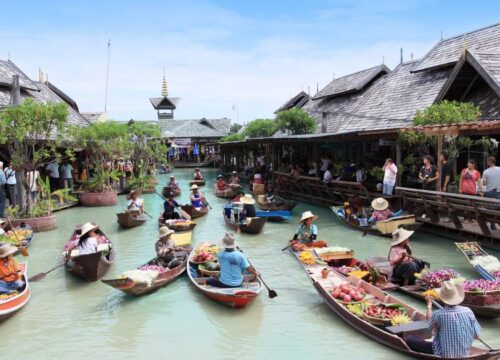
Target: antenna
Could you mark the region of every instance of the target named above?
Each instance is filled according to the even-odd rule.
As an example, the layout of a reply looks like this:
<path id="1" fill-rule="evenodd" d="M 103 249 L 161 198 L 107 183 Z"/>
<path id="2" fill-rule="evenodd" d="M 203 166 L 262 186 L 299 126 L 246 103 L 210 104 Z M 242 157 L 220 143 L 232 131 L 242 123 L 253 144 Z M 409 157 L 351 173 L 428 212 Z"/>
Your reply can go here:
<path id="1" fill-rule="evenodd" d="M 335 73 L 333 73 L 333 79 L 335 79 Z"/>
<path id="2" fill-rule="evenodd" d="M 441 35 L 440 39 L 443 40 L 443 29 L 441 29 Z"/>
<path id="3" fill-rule="evenodd" d="M 385 65 L 385 56 L 383 56 L 382 59 L 382 64 Z"/>
<path id="4" fill-rule="evenodd" d="M 107 107 L 108 91 L 109 77 L 110 59 L 110 55 L 111 41 L 109 38 L 108 43 L 108 50 L 107 65 L 106 80 L 105 97 L 105 101 L 104 112 L 107 112 Z"/>
<path id="5" fill-rule="evenodd" d="M 317 82 L 316 86 L 317 84 L 316 89 L 316 93 L 320 92 L 319 91 L 319 84 L 318 82 Z"/>
<path id="6" fill-rule="evenodd" d="M 413 58 L 414 56 L 412 51 L 411 56 L 411 61 L 413 61 Z"/>
<path id="7" fill-rule="evenodd" d="M 400 63 L 403 63 L 403 48 L 400 48 Z"/>

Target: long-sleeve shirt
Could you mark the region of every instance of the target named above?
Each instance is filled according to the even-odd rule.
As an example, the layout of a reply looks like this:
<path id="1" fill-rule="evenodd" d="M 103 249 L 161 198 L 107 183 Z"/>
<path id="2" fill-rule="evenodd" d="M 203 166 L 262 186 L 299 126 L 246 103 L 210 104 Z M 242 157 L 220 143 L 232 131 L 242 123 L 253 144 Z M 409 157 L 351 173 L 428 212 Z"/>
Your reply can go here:
<path id="1" fill-rule="evenodd" d="M 167 213 L 172 213 L 174 212 L 176 207 L 179 207 L 179 204 L 174 200 L 168 200 L 164 202 L 164 211 Z"/>
<path id="2" fill-rule="evenodd" d="M 6 182 L 6 178 L 4 172 L 0 170 L 0 186 L 6 185 L 5 184 Z"/>

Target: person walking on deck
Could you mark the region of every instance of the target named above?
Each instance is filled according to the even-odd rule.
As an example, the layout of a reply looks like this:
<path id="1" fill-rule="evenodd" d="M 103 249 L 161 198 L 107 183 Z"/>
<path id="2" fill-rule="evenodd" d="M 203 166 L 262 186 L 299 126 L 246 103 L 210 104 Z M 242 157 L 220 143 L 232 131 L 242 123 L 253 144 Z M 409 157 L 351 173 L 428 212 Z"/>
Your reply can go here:
<path id="1" fill-rule="evenodd" d="M 5 205 L 6 196 L 4 188 L 6 183 L 6 180 L 5 175 L 3 171 L 3 162 L 0 161 L 0 217 L 1 219 L 4 215 Z"/>
<path id="2" fill-rule="evenodd" d="M 425 155 L 423 158 L 423 164 L 424 164 L 421 168 L 419 175 L 419 179 L 422 180 L 422 189 L 424 190 L 437 191 L 437 181 L 439 178 L 439 172 L 436 167 L 432 164 L 434 159 L 429 155 Z"/>
<path id="3" fill-rule="evenodd" d="M 330 184 L 333 178 L 331 171 L 332 167 L 332 164 L 329 164 L 326 169 L 323 176 L 323 183 L 328 184 Z"/>
<path id="4" fill-rule="evenodd" d="M 11 207 L 15 207 L 17 203 L 17 196 L 16 186 L 17 182 L 16 177 L 16 172 L 13 168 L 13 163 L 9 161 L 8 167 L 5 168 L 4 172 L 6 180 L 6 195 L 9 200 L 10 205 Z"/>
<path id="5" fill-rule="evenodd" d="M 56 161 L 52 161 L 46 166 L 45 170 L 49 172 L 50 180 L 50 188 L 51 192 L 53 192 L 60 188 L 59 187 L 60 178 L 59 167 Z"/>
<path id="6" fill-rule="evenodd" d="M 383 194 L 386 195 L 391 195 L 393 194 L 393 190 L 396 183 L 397 173 L 397 168 L 391 158 L 387 158 L 384 165 L 382 169 L 384 171 L 383 186 Z"/>
<path id="7" fill-rule="evenodd" d="M 62 164 L 60 168 L 61 176 L 63 182 L 64 188 L 68 188 L 72 193 L 73 189 L 73 167 L 70 162 L 67 161 Z"/>
<path id="8" fill-rule="evenodd" d="M 443 192 L 447 192 L 448 190 L 448 186 L 452 177 L 452 170 L 451 166 L 448 161 L 447 157 L 444 153 L 440 153 L 439 156 L 439 160 L 441 164 L 441 171 L 440 175 L 441 187 L 441 191 Z"/>
<path id="9" fill-rule="evenodd" d="M 484 189 L 484 197 L 500 199 L 500 167 L 496 166 L 496 158 L 493 156 L 489 156 L 487 159 L 487 168 L 483 174 L 482 182 Z M 496 231 L 496 227 L 495 223 L 491 223 L 491 229 Z"/>
<path id="10" fill-rule="evenodd" d="M 469 195 L 478 195 L 478 189 L 481 193 L 482 191 L 481 176 L 480 172 L 476 168 L 476 163 L 474 159 L 469 159 L 467 164 L 467 168 L 464 168 L 461 172 L 459 184 L 459 193 Z"/>

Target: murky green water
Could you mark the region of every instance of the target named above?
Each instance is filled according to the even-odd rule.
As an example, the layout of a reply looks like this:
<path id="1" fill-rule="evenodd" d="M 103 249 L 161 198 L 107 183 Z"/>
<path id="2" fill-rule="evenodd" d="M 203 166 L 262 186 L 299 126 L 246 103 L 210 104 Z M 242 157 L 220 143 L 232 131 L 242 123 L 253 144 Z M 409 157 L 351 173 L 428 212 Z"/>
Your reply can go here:
<path id="1" fill-rule="evenodd" d="M 107 359 L 151 358 L 206 359 L 298 359 L 302 358 L 331 359 L 343 356 L 353 359 L 401 359 L 402 355 L 359 334 L 328 310 L 291 254 L 280 252 L 297 225 L 295 220 L 288 223 L 268 223 L 260 236 L 240 235 L 238 241 L 270 286 L 280 295 L 271 301 L 265 292 L 245 310 L 232 310 L 213 302 L 194 290 L 185 277 L 151 295 L 138 298 L 130 297 L 99 282 L 85 283 L 59 270 L 49 274 L 45 280 L 32 284 L 32 297 L 30 303 L 14 317 L 0 325 L 1 358 L 34 359 L 70 358 L 75 359 L 103 356 Z M 74 225 L 94 220 L 110 236 L 117 251 L 116 260 L 107 277 L 132 269 L 153 257 L 157 230 L 156 219 L 138 228 L 123 231 L 117 226 L 115 213 L 124 206 L 126 199 L 121 195 L 117 207 L 87 208 L 79 207 L 57 213 L 59 228 L 54 231 L 36 234 L 29 251 L 29 272 L 33 274 L 48 270 L 60 261 L 61 248 L 72 232 Z M 390 241 L 346 229 L 334 219 L 329 209 L 300 204 L 294 211 L 295 217 L 308 208 L 320 216 L 318 222 L 320 237 L 334 244 L 351 247 L 359 258 L 387 254 Z M 429 260 L 434 268 L 453 267 L 467 277 L 477 277 L 464 257 L 456 251 L 452 241 L 421 233 L 412 242 L 416 255 Z M 213 196 L 213 184 L 210 180 L 204 189 L 213 209 L 206 217 L 199 219 L 194 235 L 194 242 L 220 240 L 226 230 L 221 214 L 224 201 Z M 482 337 L 496 347 L 500 347 L 499 330 L 500 320 L 479 320 L 483 328 Z M 155 217 L 162 210 L 162 201 L 156 194 L 144 195 L 147 211 Z M 193 172 L 187 170 L 176 170 L 184 190 Z M 397 295 L 423 310 L 424 305 L 403 295 Z M 168 175 L 160 175 L 158 188 L 167 181 Z M 186 189 L 180 198 L 183 203 L 189 198 Z M 213 179 L 216 173 L 206 171 L 206 178 Z"/>

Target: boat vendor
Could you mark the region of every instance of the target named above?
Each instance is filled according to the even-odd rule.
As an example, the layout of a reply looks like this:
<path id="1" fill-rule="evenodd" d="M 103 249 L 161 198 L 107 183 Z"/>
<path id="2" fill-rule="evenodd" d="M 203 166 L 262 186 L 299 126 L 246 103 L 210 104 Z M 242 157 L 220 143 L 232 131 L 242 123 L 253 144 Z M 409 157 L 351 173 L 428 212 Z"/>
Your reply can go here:
<path id="1" fill-rule="evenodd" d="M 229 180 L 229 187 L 234 188 L 241 188 L 241 185 L 239 177 L 237 172 L 236 171 L 232 171 L 232 174 Z"/>
<path id="2" fill-rule="evenodd" d="M 0 246 L 0 294 L 11 294 L 12 292 L 21 290 L 24 286 L 24 282 L 21 277 L 20 273 L 21 271 L 18 264 L 17 260 L 12 256 L 17 252 L 18 248 L 10 244 L 4 244 Z"/>
<path id="3" fill-rule="evenodd" d="M 246 218 L 249 218 L 256 217 L 256 210 L 254 204 L 255 204 L 255 200 L 251 194 L 246 194 L 240 198 L 240 202 L 243 203 L 243 208 L 242 215 L 240 219 L 242 220 Z"/>
<path id="4" fill-rule="evenodd" d="M 401 216 L 402 210 L 396 212 L 392 212 L 389 208 L 389 204 L 387 200 L 380 197 L 375 199 L 371 203 L 371 205 L 374 210 L 371 216 L 367 222 L 371 222 L 384 221 L 392 217 Z"/>
<path id="5" fill-rule="evenodd" d="M 128 195 L 127 211 L 128 210 L 133 211 L 137 211 L 141 214 L 145 212 L 143 199 L 138 197 L 139 194 L 137 190 L 132 190 Z"/>
<path id="6" fill-rule="evenodd" d="M 195 168 L 194 175 L 194 180 L 203 180 L 203 176 L 199 168 Z"/>
<path id="7" fill-rule="evenodd" d="M 195 207 L 198 208 L 205 206 L 205 198 L 203 193 L 201 192 L 196 184 L 195 184 L 190 187 L 190 189 L 192 192 L 190 195 L 191 204 Z"/>
<path id="8" fill-rule="evenodd" d="M 155 244 L 155 250 L 157 254 L 157 265 L 161 266 L 165 268 L 172 268 L 177 267 L 180 261 L 176 259 L 175 252 L 176 248 L 173 240 L 170 236 L 175 232 L 164 225 L 159 230 L 158 239 Z"/>
<path id="9" fill-rule="evenodd" d="M 236 242 L 233 236 L 228 233 L 227 232 L 222 241 L 222 247 L 225 249 L 217 254 L 218 261 L 220 268 L 220 275 L 218 279 L 214 277 L 208 278 L 206 284 L 211 286 L 223 288 L 229 288 L 242 287 L 244 279 L 243 274 L 246 272 L 253 274 L 257 277 L 260 275 L 250 263 L 242 252 L 238 251 Z"/>
<path id="10" fill-rule="evenodd" d="M 175 189 L 179 188 L 179 184 L 178 183 L 173 175 L 171 175 L 169 179 L 169 182 L 167 184 L 171 189 Z"/>
<path id="11" fill-rule="evenodd" d="M 216 187 L 218 191 L 224 191 L 227 189 L 227 185 L 222 174 L 219 174 L 217 177 L 216 183 Z"/>
<path id="12" fill-rule="evenodd" d="M 318 247 L 320 248 L 328 246 L 325 240 L 317 240 L 318 232 L 317 226 L 312 223 L 319 217 L 309 211 L 303 213 L 301 218 L 299 222 L 300 223 L 294 236 L 292 241 L 299 242 L 308 246 L 309 247 Z"/>
<path id="13" fill-rule="evenodd" d="M 424 268 L 426 266 L 430 267 L 429 263 L 416 258 L 412 254 L 412 250 L 409 245 L 409 239 L 414 232 L 406 230 L 403 228 L 399 228 L 392 233 L 392 239 L 391 246 L 388 257 L 391 265 L 393 266 L 393 277 L 403 280 L 404 285 L 415 285 L 415 273 L 420 273 Z"/>
<path id="14" fill-rule="evenodd" d="M 164 202 L 164 207 L 163 218 L 166 220 L 176 219 L 180 219 L 180 215 L 179 214 L 176 210 L 180 205 L 174 199 L 174 195 L 172 192 L 168 192 L 166 198 Z"/>
<path id="15" fill-rule="evenodd" d="M 429 322 L 429 328 L 432 332 L 434 336 L 431 342 L 417 336 L 410 335 L 406 340 L 407 345 L 413 350 L 418 352 L 437 355 L 443 358 L 454 359 L 467 358 L 474 339 L 478 339 L 481 328 L 470 308 L 458 305 L 465 299 L 465 293 L 463 287 L 459 284 L 455 284 L 449 281 L 445 281 L 437 292 L 439 297 L 444 304 L 444 307 L 432 313 L 432 302 L 430 297 L 426 297 L 427 305 L 426 317 Z"/>
<path id="16" fill-rule="evenodd" d="M 244 191 L 240 188 L 236 189 L 236 194 L 232 200 L 234 202 L 239 202 L 240 200 L 244 195 Z"/>
<path id="17" fill-rule="evenodd" d="M 82 225 L 81 229 L 81 233 L 79 238 L 77 242 L 69 247 L 67 250 L 67 255 L 68 259 L 71 255 L 71 253 L 74 249 L 78 250 L 78 255 L 83 255 L 90 254 L 94 253 L 98 251 L 97 246 L 98 248 L 98 235 L 96 231 L 99 227 L 89 222 Z"/>

